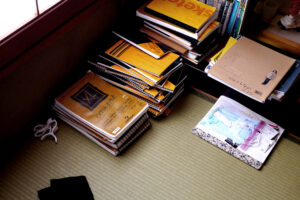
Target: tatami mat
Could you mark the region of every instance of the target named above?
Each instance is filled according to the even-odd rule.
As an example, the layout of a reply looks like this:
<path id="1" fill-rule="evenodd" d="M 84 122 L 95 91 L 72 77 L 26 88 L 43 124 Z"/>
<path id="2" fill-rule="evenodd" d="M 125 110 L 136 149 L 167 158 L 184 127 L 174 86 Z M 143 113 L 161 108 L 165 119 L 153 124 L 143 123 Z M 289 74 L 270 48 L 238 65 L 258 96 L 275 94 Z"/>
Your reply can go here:
<path id="1" fill-rule="evenodd" d="M 151 120 L 153 126 L 120 156 L 115 157 L 93 143 L 69 126 L 62 122 L 59 123 L 58 144 L 55 144 L 53 140 L 40 141 L 39 139 L 33 138 L 20 149 L 17 154 L 5 167 L 0 173 L 0 199 L 38 199 L 36 191 L 49 186 L 50 179 L 82 175 L 86 176 L 92 191 L 96 200 L 103 200 L 166 199 L 194 200 L 205 199 L 229 199 L 233 200 L 252 199 L 288 200 L 300 199 L 300 146 L 286 138 L 282 138 L 261 170 L 257 170 L 249 166 L 201 139 L 191 133 L 192 129 L 213 104 L 205 99 L 189 92 L 179 100 L 169 116 L 160 120 Z"/>

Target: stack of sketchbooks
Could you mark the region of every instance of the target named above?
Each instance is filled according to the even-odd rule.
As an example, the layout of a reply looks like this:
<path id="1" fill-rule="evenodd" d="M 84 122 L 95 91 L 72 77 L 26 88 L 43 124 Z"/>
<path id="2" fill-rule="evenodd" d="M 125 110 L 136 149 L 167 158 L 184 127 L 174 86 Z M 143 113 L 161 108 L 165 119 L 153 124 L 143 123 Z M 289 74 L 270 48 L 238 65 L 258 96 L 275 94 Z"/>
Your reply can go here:
<path id="1" fill-rule="evenodd" d="M 137 45 L 129 40 L 133 37 L 129 35 L 121 35 L 117 34 L 111 36 L 108 46 L 98 51 L 87 59 L 91 70 L 98 74 L 102 79 L 131 94 L 149 105 L 148 109 L 151 116 L 156 117 L 160 116 L 168 112 L 170 107 L 173 103 L 184 91 L 184 83 L 187 76 L 184 69 L 181 56 L 175 53 L 167 50 L 158 43 L 152 41 L 145 37 L 141 36 L 142 37 L 134 36 L 141 41 L 140 45 Z"/>
<path id="2" fill-rule="evenodd" d="M 224 48 L 222 49 L 210 59 L 209 64 L 205 70 L 210 77 L 257 101 L 264 103 L 273 93 L 280 101 L 284 94 L 292 85 L 292 84 L 297 78 L 299 74 L 299 68 L 294 59 L 271 49 L 246 37 L 241 37 L 239 40 L 230 38 Z M 274 93 L 278 90 L 279 89 L 283 91 L 279 96 Z"/>
<path id="3" fill-rule="evenodd" d="M 139 31 L 147 35 L 153 39 L 165 45 L 175 51 L 181 54 L 187 63 L 198 64 L 200 60 L 210 53 L 213 49 L 217 47 L 217 37 L 219 24 L 216 20 L 217 16 L 216 8 L 205 4 L 196 0 L 176 1 L 155 0 L 151 0 L 139 8 L 136 12 L 137 17 L 142 20 L 142 24 L 139 28 Z"/>
<path id="4" fill-rule="evenodd" d="M 122 152 L 126 147 L 134 141 L 151 126 L 147 112 L 148 105 L 142 101 L 110 84 L 103 80 L 97 75 L 90 71 L 86 75 L 63 93 L 55 99 L 54 109 L 57 113 L 58 117 L 76 129 L 88 138 L 115 156 Z"/>
<path id="5" fill-rule="evenodd" d="M 257 169 L 260 169 L 279 140 L 284 130 L 283 128 L 263 117 L 237 102 L 225 96 L 221 96 L 214 105 L 195 127 L 192 132 L 196 135 L 230 154 L 253 167 Z"/>

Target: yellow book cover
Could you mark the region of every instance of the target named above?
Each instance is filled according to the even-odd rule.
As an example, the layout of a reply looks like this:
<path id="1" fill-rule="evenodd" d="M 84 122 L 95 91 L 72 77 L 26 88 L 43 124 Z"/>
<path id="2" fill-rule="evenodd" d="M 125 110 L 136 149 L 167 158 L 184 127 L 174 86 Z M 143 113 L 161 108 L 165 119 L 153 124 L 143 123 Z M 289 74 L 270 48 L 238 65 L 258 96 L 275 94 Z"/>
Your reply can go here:
<path id="1" fill-rule="evenodd" d="M 135 32 L 135 34 L 132 34 L 132 30 L 130 31 L 120 30 L 116 30 L 118 31 L 113 31 L 113 33 L 122 39 L 141 50 L 155 58 L 158 59 L 165 55 L 166 53 L 170 52 L 170 50 L 161 45 L 159 42 L 151 38 L 150 38 L 138 31 Z"/>
<path id="2" fill-rule="evenodd" d="M 238 40 L 232 37 L 229 37 L 229 38 L 225 46 L 216 54 L 210 59 L 215 62 L 223 56 L 237 41 Z"/>
<path id="3" fill-rule="evenodd" d="M 220 23 L 217 21 L 213 21 L 205 30 L 198 39 L 198 44 L 202 41 L 208 36 L 217 28 L 218 28 Z"/>
<path id="4" fill-rule="evenodd" d="M 289 57 L 273 50 L 256 42 L 245 37 L 242 37 L 217 61 L 215 65 L 208 70 L 208 75 L 213 78 L 251 98 L 263 103 L 269 96 L 278 84 L 286 74 L 295 62 L 295 59 Z"/>
<path id="5" fill-rule="evenodd" d="M 149 73 L 145 72 L 142 73 L 144 73 L 148 76 L 152 77 L 151 78 L 151 80 L 148 78 L 144 76 L 140 73 L 139 74 L 140 70 L 129 69 L 125 69 L 122 67 L 118 65 L 113 65 L 112 68 L 122 71 L 125 73 L 127 73 L 138 78 L 138 79 L 143 81 L 148 84 L 148 85 L 153 86 L 157 83 L 156 82 L 160 81 L 163 77 L 161 76 L 162 77 L 157 77 Z"/>
<path id="6" fill-rule="evenodd" d="M 145 7 L 145 11 L 151 14 L 178 25 L 186 29 L 194 32 L 198 32 L 212 17 L 216 16 L 216 7 L 210 6 L 196 0 L 153 0 Z"/>
<path id="7" fill-rule="evenodd" d="M 156 103 L 163 101 L 165 99 L 165 95 L 163 94 L 157 93 L 159 94 L 155 97 L 154 97 L 143 91 L 138 90 L 130 85 L 127 84 L 123 82 L 116 79 L 114 79 L 114 80 L 107 76 L 107 75 L 102 74 L 98 76 L 102 77 L 101 78 L 109 83 L 113 84 L 114 86 L 118 87 L 131 94 L 133 94 L 141 96 L 144 98 L 150 99 L 154 102 L 158 102 Z"/>
<path id="8" fill-rule="evenodd" d="M 140 7 L 140 8 L 136 10 L 136 16 L 148 21 L 150 21 L 154 23 L 170 29 L 175 31 L 186 35 L 192 38 L 196 39 L 200 38 L 199 37 L 202 33 L 202 31 L 197 32 L 193 32 L 179 26 L 173 23 L 171 23 L 167 21 L 150 14 L 145 12 L 145 8 L 146 4 L 145 4 Z"/>
<path id="9" fill-rule="evenodd" d="M 116 59 L 120 60 L 136 67 L 154 75 L 158 77 L 162 75 L 169 70 L 171 70 L 172 64 L 176 62 L 180 57 L 179 55 L 172 52 L 168 53 L 160 59 L 156 59 L 140 50 L 132 45 L 123 40 L 120 40 L 112 46 L 107 50 L 104 52 Z"/>
<path id="10" fill-rule="evenodd" d="M 153 86 L 160 83 L 164 79 L 166 79 L 162 76 L 160 76 L 158 77 L 143 70 L 136 68 L 133 66 L 120 62 L 117 59 L 117 63 L 112 61 L 104 56 L 103 55 L 99 55 L 99 58 L 100 56 L 101 60 L 97 61 L 97 65 L 105 66 L 107 69 L 111 69 L 117 72 L 119 72 L 135 78 L 146 83 L 148 85 Z"/>
<path id="11" fill-rule="evenodd" d="M 79 119 L 94 129 L 106 136 L 116 141 L 124 132 L 130 128 L 132 124 L 142 116 L 146 112 L 148 105 L 129 94 L 108 83 L 92 72 L 88 72 L 84 77 L 77 82 L 71 87 L 54 100 L 56 104 L 74 117 Z"/>

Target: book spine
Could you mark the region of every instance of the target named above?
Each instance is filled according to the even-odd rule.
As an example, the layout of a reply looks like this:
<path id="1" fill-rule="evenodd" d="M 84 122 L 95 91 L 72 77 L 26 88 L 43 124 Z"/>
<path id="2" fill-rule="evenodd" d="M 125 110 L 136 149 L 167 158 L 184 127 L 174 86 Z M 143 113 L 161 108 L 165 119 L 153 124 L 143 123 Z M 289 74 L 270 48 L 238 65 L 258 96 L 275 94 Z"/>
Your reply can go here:
<path id="1" fill-rule="evenodd" d="M 236 39 L 238 37 L 240 32 L 241 24 L 243 18 L 245 6 L 245 0 L 242 0 L 241 5 L 241 9 L 239 15 L 237 26 L 236 30 L 235 31 L 235 35 L 234 35 Z"/>
<path id="2" fill-rule="evenodd" d="M 219 9 L 217 13 L 218 13 L 217 19 L 216 20 L 220 22 L 222 17 L 223 11 L 225 6 L 226 0 L 219 0 L 219 5 L 220 3 L 219 8 Z"/>
<path id="3" fill-rule="evenodd" d="M 214 4 L 214 0 L 207 0 L 206 3 L 208 5 L 213 6 Z"/>
<path id="4" fill-rule="evenodd" d="M 229 3 L 230 4 L 228 9 L 224 23 L 222 27 L 221 35 L 222 37 L 225 33 L 228 26 L 229 19 L 233 8 L 233 2 L 234 1 L 230 0 Z"/>
<path id="5" fill-rule="evenodd" d="M 193 134 L 200 137 L 201 138 L 215 146 L 221 149 L 226 152 L 242 161 L 251 166 L 257 169 L 259 169 L 261 168 L 263 163 L 262 163 L 248 155 L 230 145 L 229 143 L 224 142 L 213 136 L 212 135 L 205 132 L 198 128 L 194 128 L 192 131 Z"/>
<path id="6" fill-rule="evenodd" d="M 213 0 L 213 6 L 217 8 L 218 2 L 220 0 Z"/>
<path id="7" fill-rule="evenodd" d="M 238 7 L 235 18 L 233 27 L 231 31 L 231 36 L 235 38 L 236 38 L 236 33 L 239 19 L 241 10 L 242 9 L 242 5 L 241 5 L 242 3 L 240 2 L 238 6 Z"/>
<path id="8" fill-rule="evenodd" d="M 249 2 L 249 0 L 244 0 L 244 6 L 242 16 L 241 21 L 237 35 L 239 36 L 241 33 L 242 27 L 244 23 L 245 19 L 245 17 L 247 10 Z"/>
<path id="9" fill-rule="evenodd" d="M 222 17 L 220 23 L 219 33 L 221 33 L 222 28 L 224 24 L 226 17 L 228 11 L 229 5 L 230 4 L 228 0 L 226 0 L 225 5 L 223 11 Z"/>
<path id="10" fill-rule="evenodd" d="M 239 0 L 235 0 L 232 12 L 231 13 L 230 19 L 228 25 L 227 29 L 226 31 L 229 36 L 231 32 L 234 24 L 234 19 L 235 21 L 236 14 L 239 4 Z"/>

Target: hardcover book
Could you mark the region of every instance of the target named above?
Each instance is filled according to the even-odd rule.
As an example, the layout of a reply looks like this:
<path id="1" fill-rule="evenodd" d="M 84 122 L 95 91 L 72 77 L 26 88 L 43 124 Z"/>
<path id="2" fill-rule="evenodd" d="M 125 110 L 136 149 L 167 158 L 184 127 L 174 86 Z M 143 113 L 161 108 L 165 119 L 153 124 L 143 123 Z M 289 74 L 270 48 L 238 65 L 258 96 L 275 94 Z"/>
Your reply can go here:
<path id="1" fill-rule="evenodd" d="M 174 1 L 158 0 L 153 0 L 148 4 L 147 4 L 144 10 L 148 13 L 175 24 L 193 32 L 198 32 L 208 24 L 210 24 L 216 17 L 216 8 L 195 0 Z"/>
<path id="2" fill-rule="evenodd" d="M 283 128 L 265 118 L 237 102 L 225 96 L 221 96 L 207 114 L 203 117 L 192 131 L 196 135 L 242 161 L 257 169 L 260 169 L 281 137 L 284 130 Z"/>
<path id="3" fill-rule="evenodd" d="M 117 88 L 103 80 L 97 75 L 92 72 L 88 72 L 85 76 L 68 89 L 65 92 L 55 99 L 55 106 L 77 119 L 86 125 L 110 139 L 111 142 L 114 142 L 122 136 L 147 110 L 148 105 L 129 94 Z"/>
<path id="4" fill-rule="evenodd" d="M 215 65 L 208 70 L 208 76 L 209 76 L 255 100 L 264 103 L 271 93 L 293 65 L 295 63 L 295 59 L 289 57 L 273 50 L 256 42 L 245 37 L 242 37 L 217 61 Z"/>
<path id="5" fill-rule="evenodd" d="M 269 97 L 270 101 L 272 99 L 274 99 L 278 101 L 282 101 L 286 94 L 298 80 L 300 77 L 300 60 L 297 60 L 295 64 L 287 74 L 282 80 Z"/>

